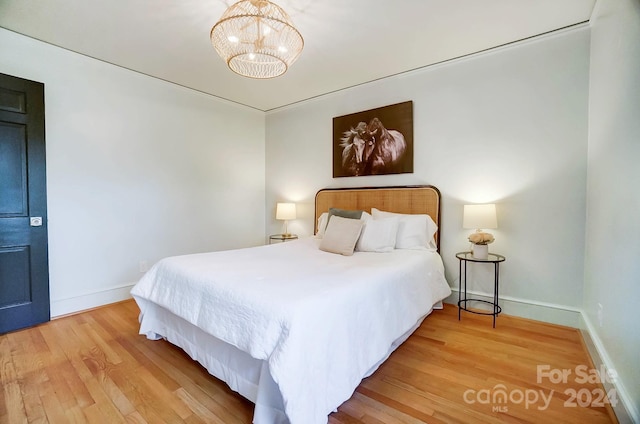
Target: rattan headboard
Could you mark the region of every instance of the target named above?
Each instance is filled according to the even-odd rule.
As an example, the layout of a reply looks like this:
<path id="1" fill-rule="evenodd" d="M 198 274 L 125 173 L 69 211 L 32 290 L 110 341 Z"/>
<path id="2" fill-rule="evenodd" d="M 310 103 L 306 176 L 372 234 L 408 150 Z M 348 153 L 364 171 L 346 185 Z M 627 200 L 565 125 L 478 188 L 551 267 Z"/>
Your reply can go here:
<path id="1" fill-rule="evenodd" d="M 314 234 L 315 232 L 318 218 L 323 212 L 327 212 L 330 207 L 370 211 L 372 207 L 385 211 L 409 214 L 429 214 L 439 227 L 435 237 L 439 252 L 440 248 L 440 239 L 439 235 L 441 226 L 440 217 L 440 192 L 435 186 L 421 186 L 376 187 L 362 188 L 329 188 L 318 191 L 315 200 Z"/>

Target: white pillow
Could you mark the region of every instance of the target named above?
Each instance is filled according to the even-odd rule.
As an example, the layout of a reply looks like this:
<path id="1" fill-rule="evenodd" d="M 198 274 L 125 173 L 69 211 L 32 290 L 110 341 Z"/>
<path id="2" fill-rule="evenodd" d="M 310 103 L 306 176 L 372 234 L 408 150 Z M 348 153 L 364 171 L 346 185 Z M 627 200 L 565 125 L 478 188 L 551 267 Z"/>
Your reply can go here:
<path id="1" fill-rule="evenodd" d="M 327 224 L 328 218 L 328 212 L 323 212 L 320 216 L 317 221 L 317 226 L 316 237 L 321 238 L 322 238 L 325 232 Z"/>
<path id="2" fill-rule="evenodd" d="M 372 208 L 372 215 L 374 220 L 392 217 L 398 217 L 399 221 L 395 249 L 408 249 L 437 250 L 437 246 L 435 242 L 434 236 L 437 230 L 437 226 L 431 217 L 427 214 L 403 214 L 387 212 Z"/>
<path id="3" fill-rule="evenodd" d="M 332 253 L 336 253 L 347 256 L 353 255 L 354 250 L 362 229 L 364 221 L 359 219 L 350 219 L 334 215 L 329 221 L 323 237 L 319 247 L 322 250 Z"/>
<path id="4" fill-rule="evenodd" d="M 356 245 L 356 251 L 377 252 L 388 252 L 394 250 L 396 239 L 399 221 L 397 217 L 381 219 L 376 220 L 372 219 L 365 221 L 360 237 Z"/>
<path id="5" fill-rule="evenodd" d="M 329 220 L 329 216 L 328 212 L 323 212 L 320 216 L 317 221 L 317 225 L 316 238 L 323 238 Z M 363 210 L 361 215 L 360 220 L 365 221 L 372 219 L 372 215 Z"/>

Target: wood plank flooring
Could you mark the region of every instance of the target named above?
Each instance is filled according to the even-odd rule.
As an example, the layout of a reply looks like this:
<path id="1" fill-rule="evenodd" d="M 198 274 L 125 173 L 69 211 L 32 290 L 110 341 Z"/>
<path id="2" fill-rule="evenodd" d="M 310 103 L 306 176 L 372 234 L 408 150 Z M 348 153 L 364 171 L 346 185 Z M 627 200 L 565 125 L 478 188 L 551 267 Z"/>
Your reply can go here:
<path id="1" fill-rule="evenodd" d="M 458 322 L 456 306 L 446 305 L 444 310 L 434 312 L 410 338 L 370 377 L 364 380 L 351 398 L 329 417 L 329 424 L 470 423 L 616 423 L 611 408 L 594 405 L 602 385 L 582 382 L 581 365 L 587 370 L 593 368 L 577 330 L 503 315 L 497 318 L 497 328 L 492 329 L 490 318 L 466 313 Z M 150 341 L 138 334 L 137 305 L 130 300 L 63 318 L 29 329 L 0 335 L 0 376 L 1 380 L 0 423 L 206 423 L 251 424 L 253 404 L 230 390 L 225 384 L 214 378 L 179 349 L 164 341 Z M 554 383 L 555 370 L 572 370 L 566 381 Z M 548 365 L 547 373 L 538 381 L 538 365 Z"/>

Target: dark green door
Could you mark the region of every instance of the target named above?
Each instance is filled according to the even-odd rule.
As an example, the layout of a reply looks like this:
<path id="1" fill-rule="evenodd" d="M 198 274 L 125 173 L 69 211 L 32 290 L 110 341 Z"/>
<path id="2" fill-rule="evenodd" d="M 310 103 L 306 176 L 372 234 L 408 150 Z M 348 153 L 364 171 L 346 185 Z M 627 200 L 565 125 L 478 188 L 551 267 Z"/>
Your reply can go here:
<path id="1" fill-rule="evenodd" d="M 44 84 L 0 74 L 0 333 L 6 332 L 48 321 L 50 317 L 47 234 L 44 116 Z"/>

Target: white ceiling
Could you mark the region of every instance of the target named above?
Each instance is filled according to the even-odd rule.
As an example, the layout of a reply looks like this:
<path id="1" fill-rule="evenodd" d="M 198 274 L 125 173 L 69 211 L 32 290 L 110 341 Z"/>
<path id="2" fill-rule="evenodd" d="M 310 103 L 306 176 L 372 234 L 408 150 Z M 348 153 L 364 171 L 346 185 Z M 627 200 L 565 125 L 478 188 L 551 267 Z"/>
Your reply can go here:
<path id="1" fill-rule="evenodd" d="M 225 99 L 266 111 L 320 95 L 516 41 L 590 20 L 595 0 L 274 0 L 289 13 L 304 38 L 305 46 L 301 56 L 283 76 L 268 80 L 253 80 L 239 76 L 229 70 L 210 44 L 209 32 L 232 0 L 0 0 L 0 26 L 63 48 Z"/>

